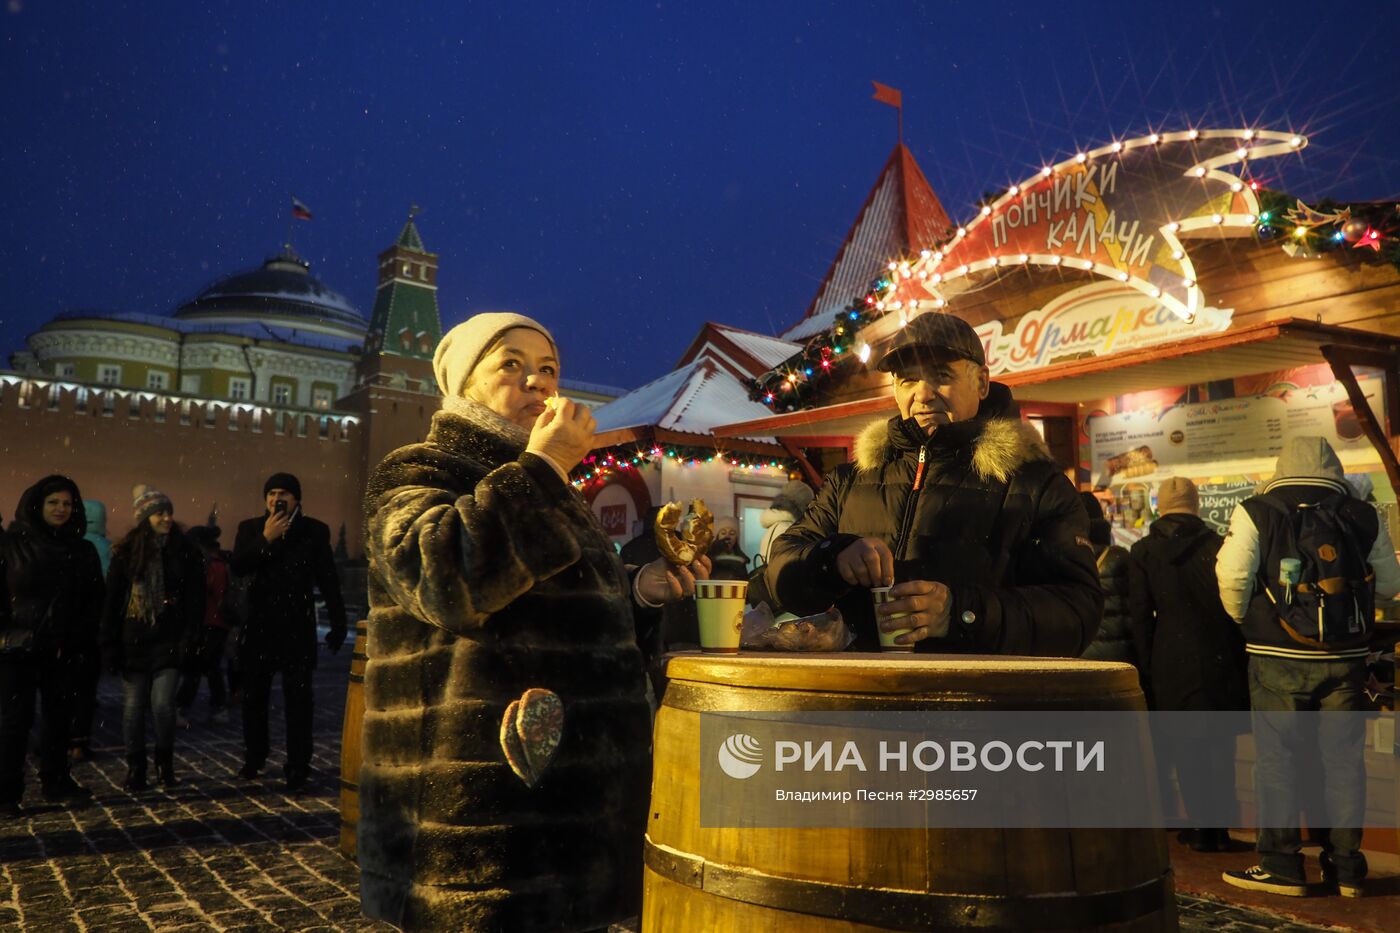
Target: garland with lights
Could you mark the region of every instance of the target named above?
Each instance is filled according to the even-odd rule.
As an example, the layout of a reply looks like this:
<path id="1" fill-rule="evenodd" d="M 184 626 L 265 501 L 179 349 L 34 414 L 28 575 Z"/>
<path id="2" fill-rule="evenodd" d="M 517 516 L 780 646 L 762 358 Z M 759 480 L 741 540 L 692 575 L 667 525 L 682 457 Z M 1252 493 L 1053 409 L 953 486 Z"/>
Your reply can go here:
<path id="1" fill-rule="evenodd" d="M 751 400 L 764 403 L 777 412 L 790 412 L 809 407 L 814 384 L 845 367 L 868 362 L 870 349 L 867 345 L 857 346 L 855 337 L 861 328 L 883 316 L 883 303 L 879 299 L 893 284 L 889 277 L 882 276 L 872 281 L 864 297 L 853 301 L 835 316 L 833 326 L 809 338 L 802 350 L 767 372 L 745 382 Z"/>
<path id="2" fill-rule="evenodd" d="M 1259 196 L 1261 210 L 1255 232 L 1261 242 L 1281 241 L 1283 250 L 1292 257 L 1311 258 L 1342 249 L 1370 249 L 1400 271 L 1400 239 L 1391 233 L 1400 223 L 1400 204 L 1375 203 L 1343 204 L 1325 199 L 1313 207 L 1281 193 L 1260 189 Z"/>
<path id="3" fill-rule="evenodd" d="M 591 484 L 604 484 L 613 476 L 630 470 L 637 471 L 648 464 L 670 461 L 685 467 L 697 467 L 719 460 L 735 468 L 760 473 L 768 470 L 781 471 L 787 478 L 797 478 L 796 465 L 792 460 L 723 452 L 711 447 L 695 447 L 671 444 L 646 447 L 618 447 L 590 454 L 571 472 L 572 484 L 581 489 Z"/>
<path id="4" fill-rule="evenodd" d="M 994 214 L 994 206 L 1024 194 L 1037 179 L 1050 177 L 1061 166 L 1048 166 L 1032 179 L 981 199 L 978 216 L 942 242 L 926 246 L 915 259 L 890 261 L 887 271 L 870 283 L 866 293 L 833 317 L 833 326 L 810 337 L 800 351 L 773 369 L 747 382 L 750 397 L 778 412 L 791 412 L 812 406 L 816 387 L 854 359 L 864 364 L 871 350 L 867 345 L 856 346 L 855 335 L 863 327 L 893 309 L 904 315 L 902 304 L 894 299 L 900 277 L 909 279 L 911 264 L 942 259 L 972 226 Z M 1226 217 L 1222 212 L 1194 221 L 1194 225 L 1233 223 L 1251 226 L 1258 242 L 1276 242 L 1290 256 L 1308 258 L 1341 249 L 1370 249 L 1400 271 L 1400 242 L 1395 232 L 1400 225 L 1400 205 L 1385 203 L 1341 204 L 1324 200 L 1313 208 L 1288 195 L 1261 188 L 1258 180 L 1246 183 L 1259 201 L 1259 214 Z M 1136 145 L 1155 145 L 1178 137 L 1193 141 L 1224 133 L 1193 130 L 1175 134 L 1156 134 L 1126 142 L 1118 142 L 1091 153 L 1080 153 L 1062 165 L 1082 165 L 1092 157 L 1119 153 Z M 1303 137 L 1246 130 L 1240 134 L 1247 144 L 1261 142 L 1264 136 L 1278 138 L 1276 149 L 1297 149 L 1306 143 Z M 998 266 L 996 257 L 927 279 L 931 283 L 980 268 Z M 1022 256 L 1008 260 L 1079 268 L 1056 256 Z M 1214 174 L 1203 164 L 1192 169 L 1193 176 L 1203 178 Z M 1244 186 L 1245 180 L 1224 175 L 1235 193 Z M 1251 153 L 1242 146 L 1234 155 L 1241 163 Z M 1173 234 L 1190 223 L 1171 223 L 1165 228 Z M 1182 258 L 1185 246 L 1178 246 L 1172 258 Z M 1116 272 L 1117 279 L 1128 280 L 1128 272 Z M 1085 269 L 1096 269 L 1095 263 L 1085 260 Z M 934 307 L 942 307 L 947 303 L 940 297 Z M 1186 285 L 1194 289 L 1196 283 L 1188 277 Z M 1149 292 L 1160 298 L 1160 289 Z"/>

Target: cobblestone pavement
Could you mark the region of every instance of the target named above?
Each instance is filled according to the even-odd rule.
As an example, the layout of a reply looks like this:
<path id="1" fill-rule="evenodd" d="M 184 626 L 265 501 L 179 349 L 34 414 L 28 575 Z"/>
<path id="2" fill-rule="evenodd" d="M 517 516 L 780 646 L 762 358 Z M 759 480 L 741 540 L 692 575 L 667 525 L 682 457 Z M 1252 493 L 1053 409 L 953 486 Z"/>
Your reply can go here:
<path id="1" fill-rule="evenodd" d="M 323 653 L 316 683 L 316 752 L 313 778 L 303 793 L 287 794 L 281 780 L 282 714 L 278 689 L 273 691 L 273 756 L 260 781 L 243 783 L 235 775 L 242 762 L 239 717 L 224 725 L 205 724 L 204 694 L 195 702 L 192 727 L 178 732 L 177 767 L 183 783 L 169 792 L 154 789 L 133 797 L 119 787 L 124 773 L 119 735 L 120 697 L 118 681 L 108 676 L 101 685 L 96 761 L 75 767 L 74 778 L 96 792 L 93 805 L 75 811 L 44 803 L 37 793 L 37 777 L 30 771 L 25 819 L 0 822 L 0 930 L 130 933 L 137 931 L 389 931 L 388 926 L 367 920 L 359 912 L 357 867 L 338 853 L 338 779 L 341 721 L 349 656 L 348 646 L 337 657 Z M 1265 912 L 1186 895 L 1177 896 L 1182 931 L 1297 931 L 1313 929 Z"/>
<path id="2" fill-rule="evenodd" d="M 1349 927 L 1325 927 L 1302 924 L 1290 918 L 1233 904 L 1178 893 L 1177 901 L 1181 933 L 1299 933 L 1323 930 L 1349 930 Z"/>
<path id="3" fill-rule="evenodd" d="M 147 931 L 390 930 L 360 916 L 357 867 L 338 853 L 338 780 L 341 720 L 349 658 L 348 646 L 334 657 L 324 651 L 317 675 L 314 774 L 305 791 L 288 795 L 282 782 L 282 715 L 279 686 L 273 692 L 271 761 L 258 782 L 242 782 L 235 775 L 242 762 L 241 726 L 236 710 L 229 725 L 205 725 L 204 693 L 195 702 L 192 727 L 177 734 L 177 774 L 183 781 L 168 793 L 155 789 L 133 797 L 120 788 L 125 769 L 120 744 L 120 691 L 116 678 L 103 677 L 95 762 L 74 767 L 74 777 L 97 794 L 93 805 L 75 811 L 43 803 L 32 770 L 27 778 L 26 818 L 0 823 L 0 930 L 63 931 Z"/>

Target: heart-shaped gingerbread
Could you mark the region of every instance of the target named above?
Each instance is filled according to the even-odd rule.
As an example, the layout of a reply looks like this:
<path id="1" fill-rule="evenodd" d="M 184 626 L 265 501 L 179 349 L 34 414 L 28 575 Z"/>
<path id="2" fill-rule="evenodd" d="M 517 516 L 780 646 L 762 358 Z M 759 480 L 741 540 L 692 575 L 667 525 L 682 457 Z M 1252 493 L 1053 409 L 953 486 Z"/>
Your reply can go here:
<path id="1" fill-rule="evenodd" d="M 564 714 L 562 702 L 556 693 L 543 688 L 531 688 L 509 704 L 502 718 L 500 737 L 500 744 L 509 766 L 530 788 L 536 785 L 551 762 L 561 740 Z"/>

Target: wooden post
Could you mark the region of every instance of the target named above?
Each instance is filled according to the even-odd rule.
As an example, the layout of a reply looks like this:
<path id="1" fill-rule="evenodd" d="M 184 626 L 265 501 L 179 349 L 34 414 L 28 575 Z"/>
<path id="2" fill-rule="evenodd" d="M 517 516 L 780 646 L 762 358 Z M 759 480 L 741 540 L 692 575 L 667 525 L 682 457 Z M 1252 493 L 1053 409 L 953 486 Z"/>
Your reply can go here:
<path id="1" fill-rule="evenodd" d="M 1380 457 L 1393 489 L 1400 490 L 1400 462 L 1397 458 L 1392 439 L 1376 417 L 1360 388 L 1352 368 L 1355 364 L 1381 368 L 1385 373 L 1385 390 L 1390 408 L 1389 417 L 1392 426 L 1400 417 L 1396 399 L 1400 389 L 1396 382 L 1396 359 L 1394 354 L 1365 348 L 1324 345 L 1320 349 L 1338 381 L 1343 384 L 1353 409 L 1365 433 Z"/>
<path id="2" fill-rule="evenodd" d="M 819 490 L 822 486 L 823 478 L 802 452 L 798 446 L 786 438 L 779 436 L 777 440 L 788 454 L 795 460 L 806 477 L 809 484 L 815 489 Z"/>

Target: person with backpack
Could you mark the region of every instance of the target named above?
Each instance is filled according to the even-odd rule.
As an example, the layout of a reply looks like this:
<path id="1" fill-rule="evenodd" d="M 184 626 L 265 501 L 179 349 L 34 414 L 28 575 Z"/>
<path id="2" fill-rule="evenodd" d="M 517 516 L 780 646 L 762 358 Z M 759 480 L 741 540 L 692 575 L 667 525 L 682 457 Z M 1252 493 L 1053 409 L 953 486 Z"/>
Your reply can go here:
<path id="1" fill-rule="evenodd" d="M 1325 814 L 1312 816 L 1326 828 L 1310 827 L 1322 840 L 1322 878 L 1345 897 L 1360 897 L 1368 865 L 1359 848 L 1365 809 L 1364 720 L 1361 716 L 1320 717 L 1298 716 L 1299 711 L 1355 712 L 1365 709 L 1366 658 L 1376 595 L 1392 597 L 1400 592 L 1400 570 L 1387 529 L 1372 506 L 1354 496 L 1335 451 L 1322 436 L 1295 436 L 1285 444 L 1272 478 L 1234 510 L 1227 539 L 1217 555 L 1216 573 L 1223 607 L 1242 627 L 1248 658 L 1248 676 L 1256 750 L 1255 780 L 1259 863 L 1247 870 L 1223 872 L 1223 880 L 1236 887 L 1291 896 L 1307 896 L 1298 813 L 1309 797 L 1305 789 L 1309 775 L 1320 770 Z"/>

